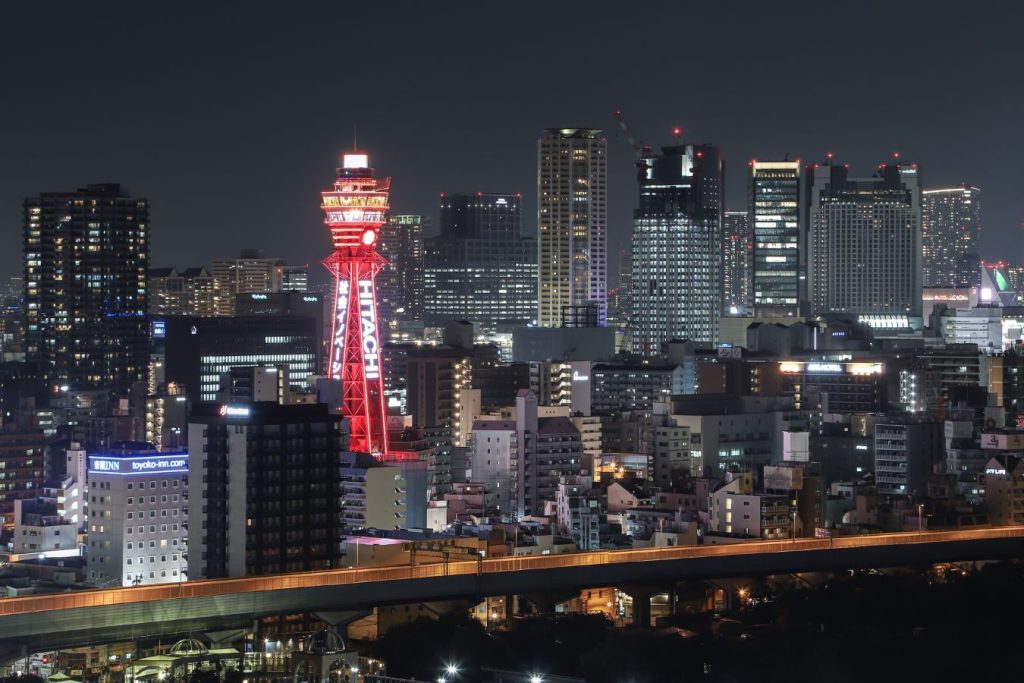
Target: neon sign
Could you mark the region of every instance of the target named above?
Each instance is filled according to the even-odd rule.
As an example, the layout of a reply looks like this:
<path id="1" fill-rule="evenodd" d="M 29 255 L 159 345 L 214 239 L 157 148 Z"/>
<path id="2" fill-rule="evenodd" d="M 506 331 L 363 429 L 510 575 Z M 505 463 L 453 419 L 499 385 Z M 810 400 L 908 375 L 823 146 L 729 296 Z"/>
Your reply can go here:
<path id="1" fill-rule="evenodd" d="M 814 362 L 806 363 L 806 371 L 812 373 L 819 373 L 823 374 L 840 373 L 844 371 L 841 363 Z"/>
<path id="2" fill-rule="evenodd" d="M 341 373 L 347 313 L 349 300 L 349 280 L 339 279 L 337 283 L 337 293 L 335 313 L 335 324 L 334 328 L 331 376 L 340 377 Z"/>
<path id="3" fill-rule="evenodd" d="M 89 456 L 90 467 L 89 474 L 137 475 L 188 473 L 188 453 L 172 453 L 154 454 L 142 456 L 119 457 Z"/>

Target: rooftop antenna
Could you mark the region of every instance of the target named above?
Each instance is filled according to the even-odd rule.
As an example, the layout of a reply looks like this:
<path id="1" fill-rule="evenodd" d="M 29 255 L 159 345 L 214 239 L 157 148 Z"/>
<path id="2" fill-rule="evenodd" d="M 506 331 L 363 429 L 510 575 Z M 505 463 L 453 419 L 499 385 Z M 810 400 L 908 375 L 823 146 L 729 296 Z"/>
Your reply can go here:
<path id="1" fill-rule="evenodd" d="M 358 152 L 357 133 L 357 123 L 353 121 L 353 152 Z"/>

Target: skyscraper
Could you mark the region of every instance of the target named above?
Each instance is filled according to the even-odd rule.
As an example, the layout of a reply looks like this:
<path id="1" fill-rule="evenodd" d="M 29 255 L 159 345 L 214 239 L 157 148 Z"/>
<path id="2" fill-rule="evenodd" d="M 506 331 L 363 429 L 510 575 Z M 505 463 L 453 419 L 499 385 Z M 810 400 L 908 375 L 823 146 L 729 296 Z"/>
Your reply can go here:
<path id="1" fill-rule="evenodd" d="M 603 327 L 607 322 L 607 220 L 606 216 L 607 186 L 607 141 L 598 130 L 581 128 L 546 129 L 538 142 L 538 195 L 539 297 L 538 324 L 543 327 L 557 327 L 563 324 L 575 324 L 596 314 L 597 323 Z"/>
<path id="2" fill-rule="evenodd" d="M 751 302 L 751 260 L 753 247 L 750 226 L 750 214 L 746 211 L 724 211 L 722 245 L 722 304 L 724 313 L 741 313 L 749 309 Z"/>
<path id="3" fill-rule="evenodd" d="M 874 178 L 851 179 L 845 165 L 816 165 L 808 175 L 808 200 L 806 204 L 809 248 L 808 267 L 809 292 L 813 314 L 844 313 L 863 315 L 921 315 L 922 300 L 921 235 L 921 196 L 916 164 L 894 163 L 879 166 Z"/>
<path id="4" fill-rule="evenodd" d="M 751 165 L 750 192 L 751 223 L 753 230 L 752 291 L 755 315 L 773 317 L 798 316 L 801 285 L 799 206 L 800 182 L 800 163 L 796 161 L 753 161 Z"/>
<path id="5" fill-rule="evenodd" d="M 535 239 L 521 236 L 521 197 L 517 194 L 477 193 L 473 195 L 460 194 L 442 195 L 440 202 L 440 235 L 427 240 L 424 251 L 424 321 L 430 325 L 442 325 L 453 320 L 466 320 L 480 324 L 483 328 L 493 330 L 502 325 L 521 326 L 534 322 L 537 311 L 537 247 Z"/>
<path id="6" fill-rule="evenodd" d="M 148 229 L 148 201 L 131 197 L 118 184 L 98 184 L 71 192 L 43 193 L 24 201 L 24 246 L 26 333 L 26 360 L 48 364 L 53 382 L 76 389 L 109 388 L 121 391 L 146 378 L 148 365 L 147 276 L 149 250 Z"/>
<path id="7" fill-rule="evenodd" d="M 420 215 L 394 215 L 381 227 L 379 247 L 380 253 L 388 262 L 378 277 L 378 290 L 380 317 L 385 333 L 399 322 L 422 321 L 424 301 L 424 233 L 429 224 L 428 217 Z"/>
<path id="8" fill-rule="evenodd" d="M 718 147 L 687 144 L 663 148 L 661 154 L 643 158 L 639 174 L 639 207 L 634 213 L 632 264 L 633 268 L 633 350 L 646 356 L 659 353 L 663 342 L 673 339 L 686 339 L 708 343 L 717 341 L 720 309 L 720 282 L 719 278 L 722 207 L 723 164 Z"/>
<path id="9" fill-rule="evenodd" d="M 928 287 L 941 287 L 964 288 L 977 287 L 980 281 L 978 241 L 980 230 L 980 190 L 965 184 L 956 188 L 923 190 L 922 230 L 923 236 L 923 286 Z"/>

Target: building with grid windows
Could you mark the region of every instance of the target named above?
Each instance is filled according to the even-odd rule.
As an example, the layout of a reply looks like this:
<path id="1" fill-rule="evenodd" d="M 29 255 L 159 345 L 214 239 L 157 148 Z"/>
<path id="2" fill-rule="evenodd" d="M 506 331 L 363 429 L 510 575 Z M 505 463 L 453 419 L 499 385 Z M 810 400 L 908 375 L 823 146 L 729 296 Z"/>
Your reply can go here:
<path id="1" fill-rule="evenodd" d="M 923 190 L 922 230 L 923 248 L 923 287 L 974 288 L 980 285 L 978 242 L 981 228 L 980 217 L 980 190 L 965 184 L 955 188 Z"/>
<path id="2" fill-rule="evenodd" d="M 775 317 L 798 316 L 801 287 L 801 233 L 799 223 L 800 163 L 796 161 L 755 161 L 751 162 L 750 193 L 750 220 L 753 228 L 752 281 L 754 313 L 758 316 Z"/>
<path id="3" fill-rule="evenodd" d="M 814 166 L 807 176 L 808 198 L 806 204 L 809 248 L 808 265 L 809 294 L 812 314 L 905 315 L 920 316 L 922 307 L 921 194 L 916 164 L 900 163 L 881 165 L 873 178 L 851 179 L 846 165 L 830 164 Z"/>
<path id="4" fill-rule="evenodd" d="M 521 197 L 517 194 L 477 193 L 473 195 L 460 194 L 442 195 L 440 205 L 440 236 L 426 240 L 424 252 L 424 320 L 426 324 L 439 326 L 454 320 L 469 320 L 489 332 L 501 327 L 523 326 L 534 322 L 537 311 L 537 240 L 521 236 Z"/>
<path id="5" fill-rule="evenodd" d="M 320 373 L 322 349 L 320 328 L 316 317 L 297 315 L 249 315 L 211 318 L 169 317 L 164 319 L 159 338 L 154 336 L 155 354 L 163 356 L 164 380 L 184 388 L 185 394 L 192 403 L 216 400 L 223 376 L 235 367 L 251 367 L 259 365 L 287 365 L 292 386 L 303 387 L 309 376 Z"/>
<path id="6" fill-rule="evenodd" d="M 25 335 L 26 361 L 45 363 L 50 381 L 76 389 L 113 389 L 123 392 L 146 378 L 148 365 L 148 201 L 130 197 L 118 184 L 97 184 L 72 192 L 51 192 L 24 199 Z"/>
<path id="7" fill-rule="evenodd" d="M 422 321 L 424 304 L 424 233 L 429 230 L 429 218 L 421 215 L 394 215 L 381 228 L 378 239 L 378 251 L 389 262 L 379 274 L 376 281 L 379 304 L 379 318 L 385 337 L 396 330 L 399 322 Z"/>
<path id="8" fill-rule="evenodd" d="M 750 214 L 745 211 L 724 211 L 722 245 L 722 299 L 723 313 L 735 315 L 748 311 L 751 304 L 751 280 L 752 268 L 751 264 L 753 243 L 750 227 Z"/>
<path id="9" fill-rule="evenodd" d="M 632 245 L 633 291 L 633 352 L 649 356 L 660 353 L 662 344 L 675 338 L 710 343 L 717 341 L 721 306 L 719 273 L 721 241 L 723 164 L 719 149 L 711 145 L 686 144 L 663 148 L 661 154 L 644 157 L 639 175 L 639 208 L 635 210 Z"/>
<path id="10" fill-rule="evenodd" d="M 188 474 L 189 458 L 187 451 L 155 451 L 145 442 L 117 443 L 112 450 L 88 455 L 87 579 L 98 587 L 144 585 L 185 581 L 187 565 Z"/>
<path id="11" fill-rule="evenodd" d="M 349 499 L 344 454 L 349 444 L 341 415 L 329 413 L 327 404 L 281 405 L 273 401 L 244 404 L 204 403 L 193 406 L 188 432 L 190 451 L 199 454 L 189 462 L 191 491 L 195 504 L 189 508 L 189 525 L 193 532 L 188 566 L 190 579 L 231 577 L 336 568 L 341 558 L 340 542 L 344 524 L 340 501 Z M 366 504 L 365 495 L 352 497 L 351 502 Z M 391 488 L 399 487 L 391 476 Z"/>
<path id="12" fill-rule="evenodd" d="M 602 326 L 607 325 L 607 142 L 600 130 L 581 128 L 552 128 L 544 131 L 538 142 L 538 324 L 544 328 L 580 324 L 579 317 Z"/>
<path id="13" fill-rule="evenodd" d="M 174 268 L 153 268 L 148 271 L 150 291 L 149 314 L 155 316 L 182 315 L 204 317 L 217 316 L 222 306 L 220 284 L 203 266 L 178 270 Z"/>

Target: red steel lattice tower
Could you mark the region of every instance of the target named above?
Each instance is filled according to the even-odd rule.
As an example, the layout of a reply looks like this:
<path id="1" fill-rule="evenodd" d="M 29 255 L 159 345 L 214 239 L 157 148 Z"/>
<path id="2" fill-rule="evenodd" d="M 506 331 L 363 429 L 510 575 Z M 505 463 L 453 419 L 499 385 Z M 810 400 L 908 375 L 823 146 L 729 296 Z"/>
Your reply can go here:
<path id="1" fill-rule="evenodd" d="M 329 366 L 329 376 L 342 382 L 342 414 L 350 420 L 351 436 L 350 447 L 352 451 L 367 452 L 382 458 L 387 452 L 386 412 L 383 386 L 375 284 L 375 276 L 387 262 L 377 251 L 376 244 L 380 227 L 385 223 L 389 205 L 390 178 L 375 178 L 365 153 L 344 154 L 332 188 L 321 192 L 325 224 L 330 228 L 334 251 L 323 263 L 335 278 L 335 294 Z"/>

